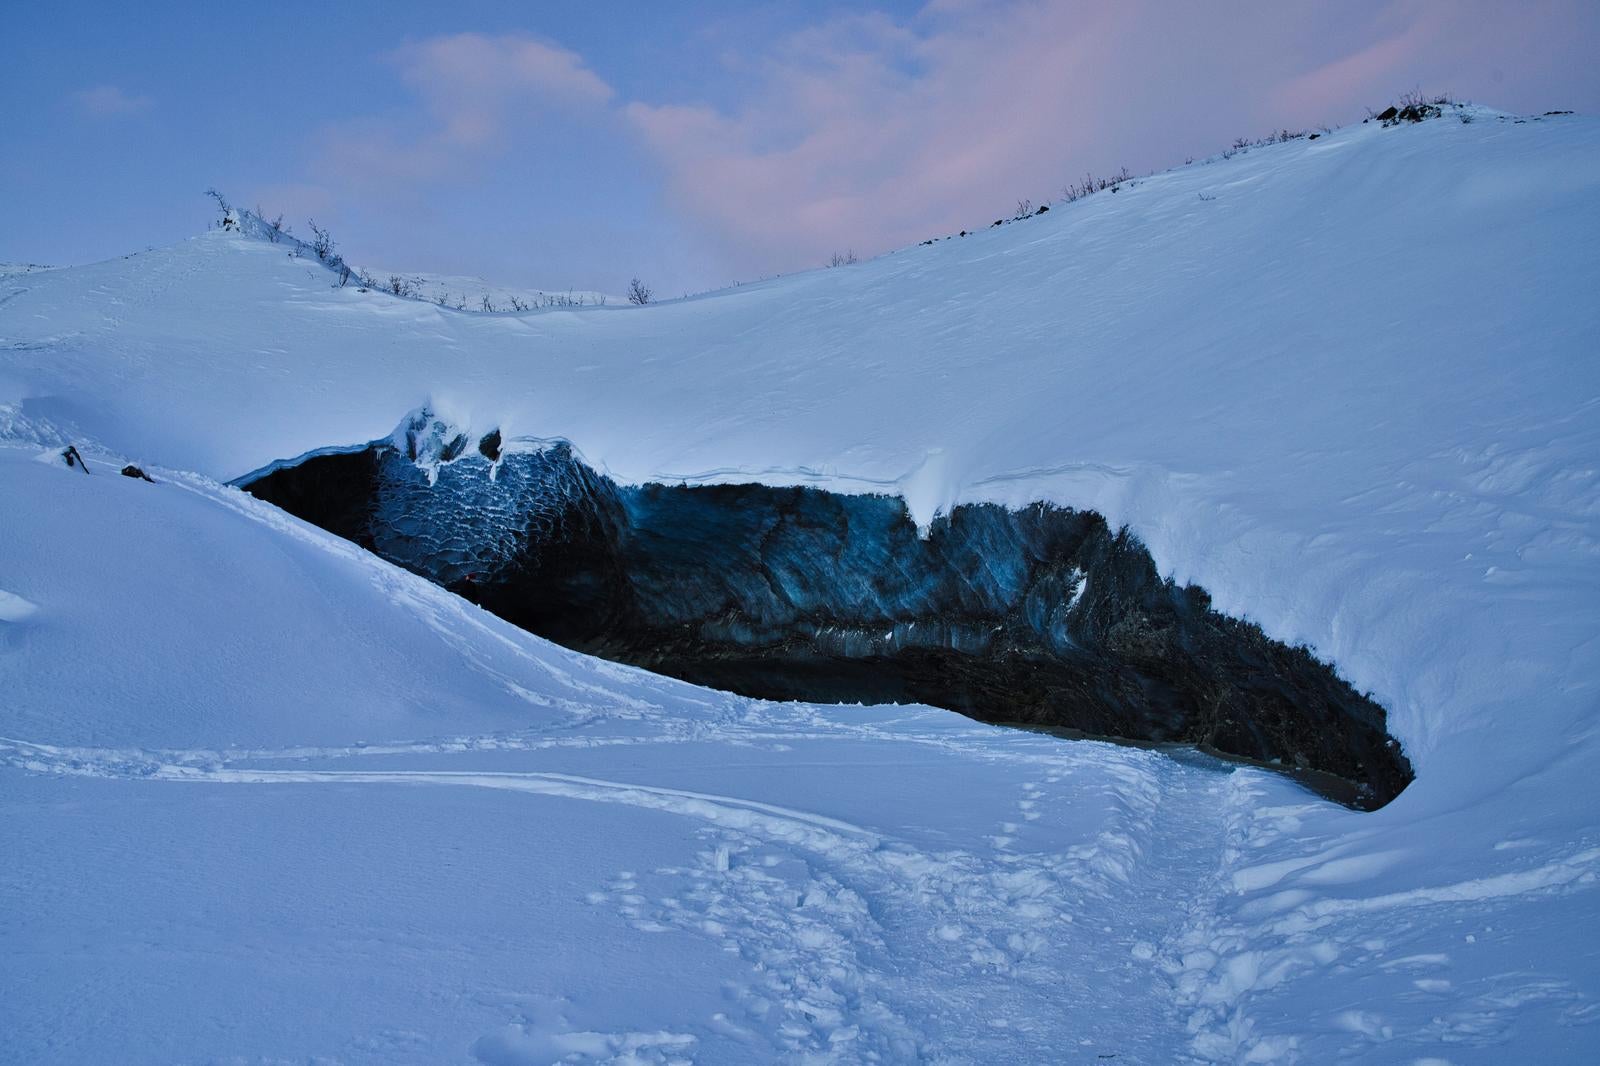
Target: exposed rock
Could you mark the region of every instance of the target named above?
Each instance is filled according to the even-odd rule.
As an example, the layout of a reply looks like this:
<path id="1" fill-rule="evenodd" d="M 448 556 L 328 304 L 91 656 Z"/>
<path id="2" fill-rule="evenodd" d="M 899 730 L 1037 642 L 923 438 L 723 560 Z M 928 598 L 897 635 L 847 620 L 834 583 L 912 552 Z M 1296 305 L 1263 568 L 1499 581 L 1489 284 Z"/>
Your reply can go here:
<path id="1" fill-rule="evenodd" d="M 1379 117 L 1385 127 L 1397 125 L 1403 122 L 1418 123 L 1430 118 L 1436 118 L 1442 115 L 1441 108 L 1433 104 L 1414 102 L 1398 109 L 1392 107 Z"/>
<path id="2" fill-rule="evenodd" d="M 1354 806 L 1385 804 L 1411 780 L 1409 763 L 1385 730 L 1385 712 L 1306 651 L 1270 640 L 1255 626 L 1214 612 L 1204 590 L 1163 580 L 1144 546 L 1094 513 L 1038 504 L 1017 512 L 992 505 L 960 505 L 921 538 L 900 498 L 753 485 L 622 487 L 588 469 L 564 447 L 502 456 L 493 481 L 488 458 L 471 453 L 428 470 L 385 444 L 360 453 L 319 456 L 246 485 L 247 490 L 449 588 L 522 627 L 582 651 L 755 697 L 826 702 L 926 702 L 990 721 L 1064 728 L 1107 737 L 1193 744 L 1255 761 L 1331 773 L 1355 786 Z"/>

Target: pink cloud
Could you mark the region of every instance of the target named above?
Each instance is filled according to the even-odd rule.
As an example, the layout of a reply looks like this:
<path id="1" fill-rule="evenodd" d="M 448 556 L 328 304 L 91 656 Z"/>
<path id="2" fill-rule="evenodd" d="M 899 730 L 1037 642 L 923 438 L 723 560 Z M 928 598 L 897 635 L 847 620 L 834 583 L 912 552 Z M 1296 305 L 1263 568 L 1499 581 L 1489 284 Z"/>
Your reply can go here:
<path id="1" fill-rule="evenodd" d="M 388 57 L 421 100 L 421 122 L 363 119 L 334 124 L 322 132 L 319 167 L 347 180 L 414 184 L 437 180 L 500 150 L 511 135 L 512 116 L 521 105 L 552 102 L 570 106 L 602 107 L 614 96 L 611 87 L 587 67 L 579 54 L 531 37 L 463 33 L 417 41 L 399 48 Z"/>
<path id="2" fill-rule="evenodd" d="M 1581 0 L 1550 0 L 1536 10 L 1484 0 L 1356 0 L 1336 6 L 1296 0 L 1247 8 L 1140 0 L 932 0 L 909 18 L 871 12 L 838 15 L 782 38 L 742 40 L 716 58 L 727 70 L 705 70 L 706 92 L 733 102 L 713 106 L 696 96 L 623 100 L 576 52 L 526 35 L 453 34 L 407 44 L 387 57 L 417 100 L 410 114 L 355 119 L 325 129 L 314 180 L 320 187 L 416 197 L 450 180 L 477 178 L 504 151 L 530 137 L 541 113 L 600 119 L 590 129 L 637 138 L 657 163 L 669 202 L 719 269 L 748 275 L 817 265 L 844 248 L 870 254 L 988 223 L 1025 198 L 1044 202 L 1087 172 L 1147 171 L 1210 155 L 1240 136 L 1346 122 L 1412 88 L 1474 94 L 1487 103 L 1516 107 L 1519 102 L 1497 95 L 1509 72 L 1529 105 L 1564 106 L 1567 98 L 1542 94 L 1593 74 L 1588 37 L 1569 28 L 1594 21 Z"/>
<path id="3" fill-rule="evenodd" d="M 845 245 L 875 251 L 975 223 L 975 212 L 1004 206 L 1007 195 L 1041 198 L 1060 188 L 1102 122 L 1094 110 L 1082 107 L 1086 93 L 1113 74 L 1103 41 L 1122 32 L 1125 18 L 1114 9 L 1080 11 L 1061 3 L 1035 2 L 994 5 L 945 2 L 904 26 L 878 16 L 844 18 L 791 37 L 769 59 L 762 91 L 732 114 L 697 105 L 629 103 L 625 115 L 663 162 L 676 200 L 755 261 L 789 267 L 812 264 Z"/>
<path id="4" fill-rule="evenodd" d="M 1371 20 L 1378 36 L 1367 45 L 1288 80 L 1276 90 L 1289 105 L 1306 111 L 1347 110 L 1361 103 L 1380 103 L 1407 89 L 1448 90 L 1448 86 L 1418 84 L 1418 77 L 1442 54 L 1450 52 L 1461 17 L 1483 26 L 1486 17 L 1452 2 L 1442 4 L 1429 0 L 1396 0 L 1379 11 Z"/>
<path id="5" fill-rule="evenodd" d="M 1593 69 L 1592 49 L 1583 30 L 1585 18 L 1593 19 L 1592 3 L 1586 17 L 1584 0 L 1551 0 L 1535 5 L 1512 5 L 1483 0 L 1387 0 L 1364 20 L 1371 29 L 1370 41 L 1344 55 L 1284 81 L 1276 90 L 1287 103 L 1306 110 L 1349 110 L 1363 104 L 1382 104 L 1409 90 L 1469 97 L 1480 94 L 1476 102 L 1515 108 L 1517 102 L 1501 97 L 1507 71 L 1519 72 L 1524 94 L 1531 89 L 1540 94 L 1528 103 L 1549 107 L 1564 106 L 1562 98 L 1541 95 L 1570 78 L 1566 70 Z"/>
<path id="6" fill-rule="evenodd" d="M 614 90 L 585 65 L 581 55 L 531 37 L 462 33 L 409 44 L 397 50 L 392 57 L 401 70 L 403 78 L 435 106 L 447 112 L 464 104 L 493 105 L 520 94 L 580 102 L 603 103 L 610 99 Z"/>
<path id="7" fill-rule="evenodd" d="M 1583 22 L 1572 0 L 1557 0 L 1536 10 L 1482 0 L 1393 0 L 1335 5 L 1289 2 L 1248 8 L 1135 0 L 1106 5 L 1067 0 L 933 0 L 914 16 L 898 22 L 880 14 L 845 16 L 795 34 L 758 55 L 737 56 L 740 71 L 759 71 L 756 91 L 723 109 L 688 101 L 629 103 L 624 114 L 662 163 L 674 202 L 720 237 L 745 268 L 784 269 L 816 264 L 843 246 L 871 253 L 985 223 L 1024 197 L 1044 200 L 1087 171 L 1148 170 L 1211 154 L 1241 135 L 1345 122 L 1411 88 L 1466 93 L 1506 69 L 1558 71 L 1561 55 L 1583 51 L 1561 27 Z"/>

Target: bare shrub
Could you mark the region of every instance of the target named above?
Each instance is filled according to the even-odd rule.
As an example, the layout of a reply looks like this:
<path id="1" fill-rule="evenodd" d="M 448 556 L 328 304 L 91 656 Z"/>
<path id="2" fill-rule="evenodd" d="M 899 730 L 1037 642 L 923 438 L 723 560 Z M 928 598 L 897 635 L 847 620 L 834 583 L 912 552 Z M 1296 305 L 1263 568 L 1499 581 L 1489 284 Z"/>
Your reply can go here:
<path id="1" fill-rule="evenodd" d="M 332 254 L 336 246 L 327 229 L 321 227 L 313 220 L 308 220 L 308 226 L 312 234 L 311 248 L 321 261 L 327 262 Z"/>
<path id="2" fill-rule="evenodd" d="M 1063 187 L 1063 201 L 1070 203 L 1097 192 L 1109 189 L 1114 191 L 1122 184 L 1132 180 L 1132 175 L 1124 165 L 1117 173 L 1110 177 L 1095 178 L 1092 174 L 1087 174 L 1084 180 L 1076 184 L 1070 183 Z"/>
<path id="3" fill-rule="evenodd" d="M 653 298 L 653 291 L 642 282 L 638 277 L 634 277 L 630 283 L 628 291 L 628 298 L 631 304 L 642 306 L 650 303 Z"/>
<path id="4" fill-rule="evenodd" d="M 278 243 L 283 235 L 288 232 L 284 224 L 284 217 L 281 212 L 272 220 L 266 220 L 259 203 L 254 212 L 255 217 L 264 229 L 267 237 L 273 243 Z"/>
<path id="5" fill-rule="evenodd" d="M 213 187 L 206 190 L 206 195 L 216 202 L 219 213 L 219 218 L 215 224 L 219 228 L 226 230 L 237 227 L 237 218 L 231 205 L 222 193 Z"/>
<path id="6" fill-rule="evenodd" d="M 1447 93 L 1429 95 L 1421 92 L 1419 88 L 1414 88 L 1399 97 L 1398 105 L 1400 109 L 1450 106 L 1456 102 L 1452 95 Z"/>

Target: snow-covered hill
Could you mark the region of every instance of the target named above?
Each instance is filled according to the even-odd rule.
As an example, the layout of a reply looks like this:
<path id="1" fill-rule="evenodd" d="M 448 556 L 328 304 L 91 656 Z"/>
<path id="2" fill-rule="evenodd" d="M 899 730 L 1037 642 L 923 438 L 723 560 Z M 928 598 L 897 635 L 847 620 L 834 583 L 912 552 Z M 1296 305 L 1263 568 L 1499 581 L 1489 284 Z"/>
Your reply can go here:
<path id="1" fill-rule="evenodd" d="M 0 884 L 1 1016 L 12 1061 L 333 1059 L 371 1061 L 1123 1060 L 1587 1061 L 1600 1045 L 1600 958 L 1583 934 L 1600 912 L 1600 796 L 1591 784 L 1600 731 L 1600 121 L 1477 113 L 1395 128 L 1368 124 L 1157 175 L 1023 221 L 852 265 L 672 303 L 485 316 L 333 285 L 325 269 L 268 242 L 222 232 L 100 265 L 0 276 L 0 746 L 0 848 L 17 858 Z M 560 437 L 617 481 L 756 481 L 902 494 L 920 524 L 964 501 L 1096 508 L 1143 539 L 1159 566 L 1284 642 L 1305 642 L 1386 707 L 1418 780 L 1383 811 L 1357 815 L 1261 770 L 994 729 L 933 710 L 764 704 L 694 688 L 560 650 L 222 484 L 279 461 L 381 439 L 423 405 L 474 435 L 498 428 L 513 449 Z M 69 441 L 91 459 L 89 477 L 58 460 Z M 115 475 L 129 458 L 156 474 L 156 485 Z"/>
<path id="2" fill-rule="evenodd" d="M 0 263 L 0 277 L 8 278 L 20 275 L 24 275 L 52 269 L 52 267 L 46 265 L 29 263 Z"/>
<path id="3" fill-rule="evenodd" d="M 611 304 L 626 305 L 627 298 L 588 290 L 552 290 L 502 285 L 471 276 L 392 271 L 385 269 L 371 269 L 366 272 L 381 290 L 460 311 L 497 313 L 607 306 Z"/>

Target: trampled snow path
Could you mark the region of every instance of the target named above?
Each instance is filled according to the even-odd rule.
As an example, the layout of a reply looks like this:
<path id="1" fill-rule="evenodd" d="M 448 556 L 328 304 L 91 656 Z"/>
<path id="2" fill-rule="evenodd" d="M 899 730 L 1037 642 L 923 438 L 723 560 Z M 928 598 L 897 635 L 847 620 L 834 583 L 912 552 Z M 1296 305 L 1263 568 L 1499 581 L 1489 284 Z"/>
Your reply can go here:
<path id="1" fill-rule="evenodd" d="M 1447 1000 L 1463 967 L 1444 952 L 1409 950 L 1414 939 L 1438 947 L 1429 923 L 1443 910 L 1492 937 L 1493 915 L 1528 898 L 1561 899 L 1594 883 L 1600 852 L 1589 848 L 1515 876 L 1357 898 L 1277 889 L 1287 878 L 1334 887 L 1379 873 L 1383 856 L 1346 857 L 1354 842 L 1333 839 L 1293 860 L 1256 862 L 1327 807 L 1271 775 L 1089 743 L 1042 748 L 1026 733 L 987 744 L 895 723 L 849 723 L 820 709 L 758 704 L 746 716 L 668 745 L 690 753 L 675 764 L 627 758 L 634 744 L 659 751 L 662 740 L 614 735 L 580 746 L 507 736 L 406 745 L 236 753 L 100 750 L 0 741 L 0 762 L 35 772 L 207 789 L 468 790 L 536 803 L 517 817 L 542 818 L 540 799 L 657 812 L 691 823 L 693 836 L 675 860 L 653 867 L 585 871 L 569 891 L 630 930 L 639 943 L 676 934 L 706 941 L 730 956 L 717 1009 L 642 1031 L 591 1014 L 577 1031 L 535 1010 L 481 1034 L 472 1047 L 482 1062 L 725 1060 L 742 1055 L 824 1061 L 1099 1060 L 1279 1061 L 1319 1047 L 1331 1034 L 1345 1051 L 1399 1062 L 1408 1047 L 1499 1048 L 1530 1005 L 1579 1027 L 1600 1018 L 1600 1007 L 1580 988 L 1530 969 L 1471 975 L 1472 997 L 1413 1029 L 1403 1019 L 1409 1001 Z M 898 744 L 992 764 L 1003 796 L 973 796 L 989 817 L 987 835 L 960 826 L 985 849 L 942 842 L 930 827 L 863 825 L 798 805 L 678 786 L 678 779 L 726 777 L 730 752 L 746 751 L 763 770 L 758 795 L 798 790 L 818 802 L 813 783 L 774 780 L 782 766 L 817 774 Z M 1292 1030 L 1270 1008 L 1275 991 L 1308 981 L 1331 992 L 1317 1031 L 1305 1031 L 1304 1002 Z M 1397 1014 L 1339 1006 L 1338 989 L 1356 977 L 1393 982 Z M 529 762 L 579 758 L 636 769 L 624 778 L 528 767 Z M 617 823 L 603 815 L 581 819 L 590 832 Z M 1363 917 L 1382 913 L 1381 934 Z"/>
<path id="2" fill-rule="evenodd" d="M 1179 768 L 1163 755 L 1117 748 L 1112 759 L 1063 758 L 997 747 L 988 757 L 1012 773 L 1011 800 L 980 851 L 945 846 L 799 809 L 733 796 L 545 771 L 234 768 L 271 756 L 259 751 L 240 761 L 214 753 L 102 751 L 0 741 L 0 760 L 38 772 L 218 786 L 336 785 L 471 788 L 663 811 L 699 823 L 700 847 L 677 864 L 640 872 L 620 871 L 584 891 L 590 905 L 614 910 L 639 935 L 678 931 L 709 939 L 743 963 L 744 980 L 728 983 L 726 1009 L 702 1021 L 743 1045 L 802 1058 L 978 1061 L 1016 1056 L 1047 1058 L 1070 1049 L 1094 1049 L 1137 1062 L 1169 1055 L 1178 1026 L 1146 945 L 1170 940 L 1178 913 L 1168 905 L 1191 890 L 1223 832 L 1215 801 L 1228 777 L 1213 766 Z M 725 730 L 734 743 L 829 746 L 883 740 L 871 726 L 773 732 L 774 722 L 758 717 Z M 485 1038 L 482 1058 L 532 1061 L 550 1049 L 547 1038 L 515 1025 Z M 1096 826 L 1070 826 L 1072 802 L 1086 791 L 1113 797 L 1112 815 Z M 1193 870 L 1163 854 L 1151 865 L 1144 856 L 1163 847 L 1193 856 Z M 942 749 L 949 736 L 900 734 L 900 740 Z M 329 752 L 324 760 L 348 765 L 350 754 Z"/>
<path id="3" fill-rule="evenodd" d="M 908 1046 L 929 1060 L 1585 1062 L 1600 1058 L 1600 881 L 1599 729 L 1600 475 L 1600 124 L 1587 117 L 1476 113 L 1473 121 L 1351 129 L 1182 169 L 1018 223 L 857 264 L 644 309 L 480 317 L 330 286 L 325 270 L 222 233 L 122 260 L 7 279 L 0 299 L 0 736 L 11 737 L 0 779 L 0 1059 L 28 1062 L 172 1061 L 525 1062 L 896 1058 Z M 960 500 L 1092 507 L 1141 536 L 1161 567 L 1284 641 L 1307 643 L 1385 705 L 1419 777 L 1393 805 L 1358 816 L 1257 770 L 1213 771 L 1163 755 L 994 730 L 920 708 L 764 706 L 563 652 L 216 482 L 309 450 L 370 441 L 424 402 L 466 428 L 573 441 L 595 466 L 630 482 L 662 473 L 899 489 L 919 519 Z M 93 477 L 59 464 L 69 440 L 88 458 Z M 114 476 L 131 459 L 156 475 L 155 485 Z"/>
<path id="4" fill-rule="evenodd" d="M 985 1061 L 1111 1055 L 1134 1062 L 1447 1058 L 1530 1048 L 1552 1061 L 1573 1057 L 1600 1010 L 1565 941 L 1586 922 L 1600 861 L 1595 844 L 1501 822 L 1473 841 L 1452 813 L 1412 823 L 1342 811 L 1263 771 L 1006 730 L 919 708 L 826 708 L 745 701 L 575 655 L 520 633 L 419 579 L 207 479 L 161 470 L 159 486 L 31 462 L 34 452 L 3 450 L 6 490 L 50 501 L 4 547 L 21 562 L 0 633 L 0 665 L 13 685 L 0 752 L 0 849 L 19 857 L 0 886 L 1 940 L 15 965 L 0 973 L 15 1057 L 32 1061 L 89 1061 L 137 1044 L 142 1061 L 319 1056 L 352 1061 L 727 1061 L 766 1059 Z M 120 648 L 152 623 L 143 605 L 183 588 L 229 592 L 192 596 L 129 657 Z M 124 1011 L 113 1019 L 61 993 L 89 965 Z M 279 666 L 336 651 L 310 681 Z M 286 1040 L 277 1019 L 323 1017 Z M 204 748 L 152 746 L 179 736 L 210 740 Z M 441 726 L 493 722 L 492 731 L 438 732 Z"/>

